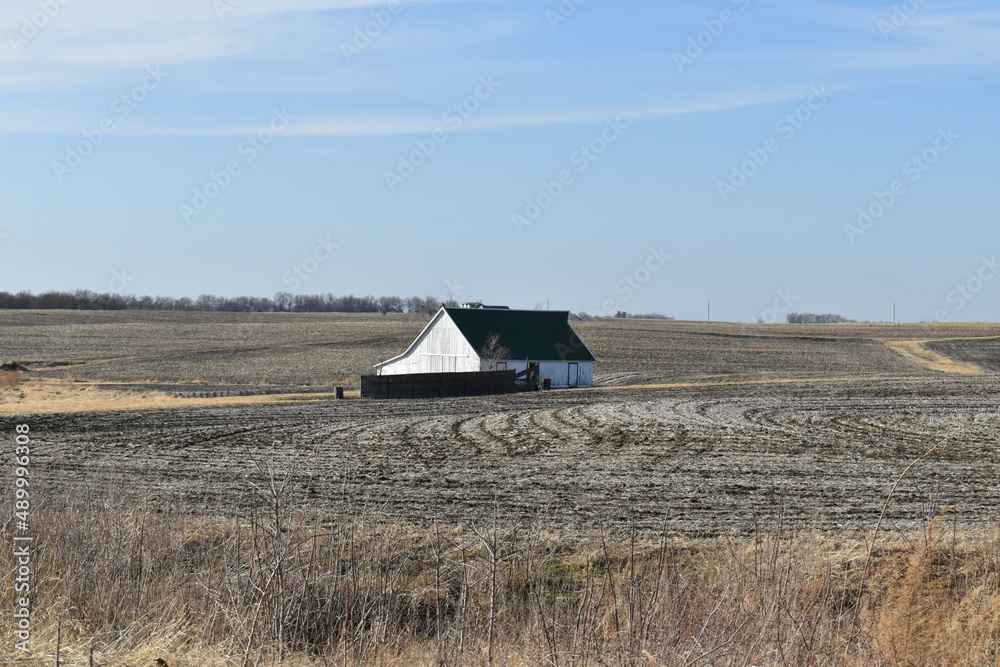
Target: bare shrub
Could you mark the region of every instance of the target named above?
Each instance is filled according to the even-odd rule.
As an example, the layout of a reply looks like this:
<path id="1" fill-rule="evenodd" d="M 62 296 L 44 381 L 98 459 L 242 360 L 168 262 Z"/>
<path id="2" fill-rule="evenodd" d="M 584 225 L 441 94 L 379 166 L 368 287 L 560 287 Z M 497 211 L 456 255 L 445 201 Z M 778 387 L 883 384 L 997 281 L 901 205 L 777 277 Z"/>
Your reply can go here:
<path id="1" fill-rule="evenodd" d="M 501 335 L 496 332 L 490 332 L 479 352 L 480 362 L 480 369 L 484 371 L 492 371 L 496 370 L 499 363 L 509 358 L 510 353 L 510 349 L 501 343 Z"/>

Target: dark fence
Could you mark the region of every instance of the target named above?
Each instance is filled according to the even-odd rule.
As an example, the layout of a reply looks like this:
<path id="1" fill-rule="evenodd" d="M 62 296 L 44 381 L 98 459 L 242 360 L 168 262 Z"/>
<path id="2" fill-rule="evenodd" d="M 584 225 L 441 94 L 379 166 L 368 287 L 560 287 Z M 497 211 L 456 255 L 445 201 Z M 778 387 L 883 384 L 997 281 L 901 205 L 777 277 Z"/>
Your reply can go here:
<path id="1" fill-rule="evenodd" d="M 513 393 L 515 389 L 515 372 L 511 370 L 496 371 L 433 373 L 369 376 L 361 376 L 361 394 L 363 398 L 384 399 L 448 397 Z"/>

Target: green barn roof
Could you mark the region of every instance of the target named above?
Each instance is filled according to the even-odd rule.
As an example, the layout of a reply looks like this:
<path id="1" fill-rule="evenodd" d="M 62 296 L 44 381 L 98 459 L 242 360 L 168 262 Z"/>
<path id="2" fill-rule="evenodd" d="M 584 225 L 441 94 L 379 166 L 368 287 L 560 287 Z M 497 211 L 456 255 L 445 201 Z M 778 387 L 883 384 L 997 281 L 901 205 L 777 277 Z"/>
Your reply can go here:
<path id="1" fill-rule="evenodd" d="M 594 356 L 570 325 L 568 311 L 519 310 L 445 307 L 445 311 L 455 323 L 470 345 L 478 352 L 485 346 L 488 337 L 492 332 L 500 335 L 500 344 L 510 349 L 507 359 L 518 360 L 525 359 L 535 361 L 597 361 Z"/>

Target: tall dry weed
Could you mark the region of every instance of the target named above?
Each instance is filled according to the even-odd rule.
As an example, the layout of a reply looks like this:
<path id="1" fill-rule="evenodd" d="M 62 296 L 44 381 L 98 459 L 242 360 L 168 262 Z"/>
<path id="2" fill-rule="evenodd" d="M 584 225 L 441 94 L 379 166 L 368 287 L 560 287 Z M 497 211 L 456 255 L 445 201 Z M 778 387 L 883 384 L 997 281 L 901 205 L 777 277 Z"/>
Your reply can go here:
<path id="1" fill-rule="evenodd" d="M 762 665 L 996 665 L 1000 606 L 1000 536 L 947 534 L 939 522 L 918 536 L 883 536 L 865 581 L 861 580 L 868 536 L 793 534 L 776 527 L 752 540 L 646 540 L 636 534 L 568 536 L 496 515 L 488 524 L 475 526 L 403 525 L 349 502 L 334 514 L 316 512 L 294 494 L 288 479 L 264 467 L 268 483 L 252 488 L 240 502 L 249 509 L 235 519 L 195 519 L 182 507 L 154 506 L 108 488 L 40 494 L 33 508 L 37 546 L 33 655 L 24 664 L 51 664 L 59 625 L 64 664 L 84 664 L 92 646 L 99 665 L 148 664 L 161 657 L 171 665 L 347 664 Z M 11 550 L 0 551 L 0 600 L 4 615 L 13 607 Z M 13 664 L 12 642 L 0 628 L 0 662 Z"/>
<path id="2" fill-rule="evenodd" d="M 938 517 L 929 523 L 922 538 L 906 545 L 898 545 L 885 549 L 876 572 L 878 583 L 872 590 L 873 603 L 863 615 L 863 622 L 871 625 L 874 652 L 890 664 L 923 665 L 948 665 L 955 664 L 1000 665 L 1000 591 L 997 568 L 1000 544 L 997 539 L 948 542 L 943 517 Z"/>

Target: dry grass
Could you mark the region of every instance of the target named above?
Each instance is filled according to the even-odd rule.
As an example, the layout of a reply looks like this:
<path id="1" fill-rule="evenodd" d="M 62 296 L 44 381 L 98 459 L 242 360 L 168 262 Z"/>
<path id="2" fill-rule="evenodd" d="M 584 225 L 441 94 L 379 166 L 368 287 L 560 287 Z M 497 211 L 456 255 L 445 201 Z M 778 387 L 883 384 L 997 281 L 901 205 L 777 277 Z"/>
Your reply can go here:
<path id="1" fill-rule="evenodd" d="M 950 358 L 977 366 L 988 372 L 995 373 L 1000 372 L 1000 337 L 995 336 L 991 337 L 959 338 L 960 337 L 939 339 L 928 342 L 923 346 Z"/>
<path id="2" fill-rule="evenodd" d="M 985 372 L 977 366 L 950 358 L 928 349 L 923 346 L 924 343 L 935 342 L 928 340 L 904 340 L 902 341 L 888 341 L 887 345 L 904 357 L 922 365 L 932 370 L 945 373 L 965 375 L 981 375 Z"/>
<path id="3" fill-rule="evenodd" d="M 29 383 L 25 383 L 19 393 L 7 396 L 0 404 L 0 415 L 31 415 L 76 413 L 113 410 L 135 410 L 161 408 L 184 408 L 214 406 L 233 406 L 294 401 L 328 401 L 334 398 L 334 393 L 278 394 L 240 396 L 225 396 L 214 398 L 179 398 L 169 394 L 152 391 L 124 391 L 119 388 L 111 389 L 103 387 L 97 383 L 73 381 L 34 379 Z M 345 391 L 346 398 L 360 398 L 360 391 Z"/>
<path id="4" fill-rule="evenodd" d="M 0 391 L 5 392 L 11 392 L 19 389 L 24 380 L 23 373 L 20 371 L 0 371 Z"/>
<path id="5" fill-rule="evenodd" d="M 485 524 L 452 526 L 387 524 L 356 506 L 327 517 L 286 505 L 284 480 L 274 479 L 258 491 L 259 508 L 238 520 L 194 520 L 182 511 L 155 512 L 131 501 L 95 492 L 36 501 L 35 620 L 31 656 L 14 656 L 12 637 L 4 634 L 0 660 L 5 664 L 54 664 L 57 623 L 61 628 L 63 665 L 84 665 L 93 646 L 96 665 L 147 665 L 162 657 L 171 665 L 468 664 L 525 665 L 1000 665 L 1000 535 L 953 533 L 941 519 L 928 524 L 921 534 L 880 537 L 867 578 L 862 578 L 866 536 L 795 535 L 776 530 L 752 540 L 642 542 L 596 535 L 572 540 L 497 517 Z M 0 558 L 3 579 L 2 606 L 7 619 L 12 606 L 11 553 L 4 549 Z"/>
<path id="6" fill-rule="evenodd" d="M 166 395 L 103 390 L 93 384 L 33 378 L 23 384 L 20 391 L 0 403 L 0 415 L 23 415 L 49 413 L 80 412 L 91 410 L 104 410 L 123 409 L 129 407 L 151 407 L 166 406 L 168 399 Z"/>

